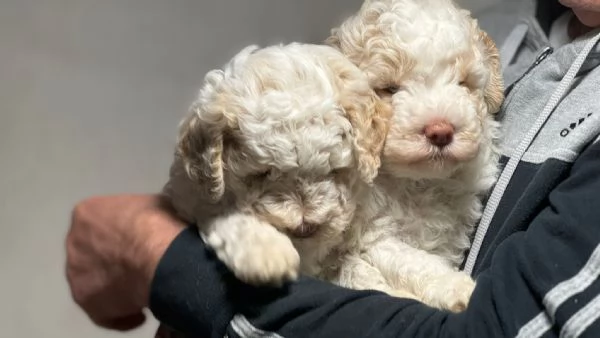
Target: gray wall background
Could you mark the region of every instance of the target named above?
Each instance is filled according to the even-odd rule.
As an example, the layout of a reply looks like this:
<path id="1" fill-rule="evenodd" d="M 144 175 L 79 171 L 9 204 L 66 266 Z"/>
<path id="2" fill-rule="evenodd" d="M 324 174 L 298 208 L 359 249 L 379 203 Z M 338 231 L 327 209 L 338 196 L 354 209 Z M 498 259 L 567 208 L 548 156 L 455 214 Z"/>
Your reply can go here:
<path id="1" fill-rule="evenodd" d="M 95 328 L 71 301 L 63 271 L 64 254 L 63 241 L 69 222 L 70 210 L 75 202 L 90 195 L 126 192 L 152 192 L 160 188 L 166 177 L 178 122 L 186 110 L 207 71 L 220 66 L 242 47 L 252 43 L 264 44 L 293 41 L 318 42 L 327 36 L 330 28 L 360 6 L 361 0 L 162 0 L 1 0 L 0 8 L 0 337 L 115 337 L 123 335 Z M 141 329 L 127 335 L 131 337 L 152 337 L 157 323 L 151 320 Z M 461 2 L 478 11 L 496 0 Z"/>

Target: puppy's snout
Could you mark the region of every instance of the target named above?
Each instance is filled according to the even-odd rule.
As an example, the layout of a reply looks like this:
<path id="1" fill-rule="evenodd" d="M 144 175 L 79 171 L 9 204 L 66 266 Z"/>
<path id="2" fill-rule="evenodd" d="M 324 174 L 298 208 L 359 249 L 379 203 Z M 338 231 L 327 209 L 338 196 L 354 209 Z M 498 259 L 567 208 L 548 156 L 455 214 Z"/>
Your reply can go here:
<path id="1" fill-rule="evenodd" d="M 290 234 L 295 237 L 300 238 L 307 238 L 311 236 L 315 233 L 316 233 L 319 227 L 317 224 L 308 222 L 302 222 L 302 224 L 294 229 L 290 230 Z"/>
<path id="2" fill-rule="evenodd" d="M 448 145 L 452 142 L 455 130 L 454 126 L 446 120 L 439 119 L 430 122 L 423 128 L 423 133 L 430 143 L 435 146 L 442 148 Z"/>

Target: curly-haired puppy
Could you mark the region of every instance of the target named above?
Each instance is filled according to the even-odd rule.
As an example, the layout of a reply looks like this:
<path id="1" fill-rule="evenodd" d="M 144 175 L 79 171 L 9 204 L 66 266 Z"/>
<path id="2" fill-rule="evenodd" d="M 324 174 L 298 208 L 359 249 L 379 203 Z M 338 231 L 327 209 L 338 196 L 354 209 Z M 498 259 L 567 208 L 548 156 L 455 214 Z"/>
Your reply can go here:
<path id="1" fill-rule="evenodd" d="M 393 115 L 382 158 L 382 168 L 373 188 L 355 216 L 354 224 L 346 234 L 345 242 L 349 260 L 337 277 L 340 284 L 352 287 L 380 285 L 379 289 L 405 290 L 414 297 L 430 305 L 459 311 L 466 306 L 475 284 L 469 276 L 457 270 L 470 244 L 470 237 L 481 214 L 481 200 L 496 180 L 498 154 L 494 145 L 499 129 L 493 118 L 504 98 L 497 49 L 470 14 L 449 0 L 367 0 L 357 14 L 349 18 L 338 28 L 326 42 L 342 52 L 368 76 L 371 87 L 393 107 Z"/>
<path id="2" fill-rule="evenodd" d="M 331 47 L 295 43 L 261 49 L 251 46 L 238 53 L 223 69 L 209 72 L 188 117 L 181 124 L 177 151 L 168 182 L 164 190 L 181 217 L 199 225 L 203 239 L 240 280 L 255 284 L 278 284 L 296 277 L 299 272 L 319 276 L 323 259 L 344 240 L 342 236 L 354 215 L 359 195 L 374 180 L 380 165 L 380 156 L 389 124 L 390 107 L 382 102 L 370 87 L 364 73 L 338 51 Z"/>

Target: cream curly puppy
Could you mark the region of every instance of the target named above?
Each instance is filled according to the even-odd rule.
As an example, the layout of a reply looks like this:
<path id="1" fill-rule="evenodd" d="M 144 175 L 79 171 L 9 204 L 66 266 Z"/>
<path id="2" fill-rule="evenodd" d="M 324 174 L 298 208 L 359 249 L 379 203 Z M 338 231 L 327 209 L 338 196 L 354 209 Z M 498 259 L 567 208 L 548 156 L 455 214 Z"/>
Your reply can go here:
<path id="1" fill-rule="evenodd" d="M 418 299 L 432 306 L 458 311 L 466 307 L 475 282 L 457 269 L 469 244 L 469 237 L 480 214 L 481 199 L 495 181 L 497 155 L 494 144 L 498 128 L 492 117 L 503 99 L 496 48 L 467 14 L 448 1 L 367 1 L 360 11 L 335 31 L 328 42 L 345 54 L 351 62 L 326 47 L 299 45 L 242 51 L 224 70 L 211 72 L 190 115 L 182 125 L 178 154 L 165 190 L 182 216 L 201 225 L 203 236 L 219 257 L 242 280 L 256 284 L 277 284 L 294 279 L 299 272 L 322 278 L 350 288 L 380 290 L 393 295 Z M 379 152 L 383 146 L 382 169 L 372 185 L 367 184 L 377 175 Z M 386 123 L 387 110 L 393 108 L 392 123 Z"/>
<path id="2" fill-rule="evenodd" d="M 251 46 L 238 53 L 223 69 L 209 72 L 188 117 L 181 123 L 178 147 L 169 180 L 163 190 L 184 220 L 198 224 L 204 241 L 237 277 L 249 283 L 278 285 L 295 278 L 300 271 L 315 276 L 321 275 L 324 259 L 330 255 L 332 249 L 341 246 L 343 235 L 354 215 L 360 196 L 377 175 L 392 108 L 382 102 L 370 87 L 365 74 L 333 47 L 293 43 L 261 49 Z"/>
<path id="3" fill-rule="evenodd" d="M 465 10 L 461 9 L 450 0 L 367 0 L 357 14 L 349 18 L 338 28 L 333 30 L 327 42 L 341 51 L 367 75 L 371 86 L 393 106 L 393 115 L 382 158 L 382 168 L 373 188 L 355 215 L 354 223 L 345 234 L 344 246 L 348 253 L 340 271 L 333 273 L 339 284 L 359 288 L 381 285 L 380 289 L 404 290 L 413 297 L 433 306 L 454 310 L 464 309 L 475 285 L 474 281 L 458 269 L 470 244 L 470 237 L 481 214 L 481 200 L 494 183 L 497 175 L 498 153 L 494 145 L 498 134 L 498 125 L 492 116 L 498 111 L 503 99 L 503 89 L 496 46 Z"/>

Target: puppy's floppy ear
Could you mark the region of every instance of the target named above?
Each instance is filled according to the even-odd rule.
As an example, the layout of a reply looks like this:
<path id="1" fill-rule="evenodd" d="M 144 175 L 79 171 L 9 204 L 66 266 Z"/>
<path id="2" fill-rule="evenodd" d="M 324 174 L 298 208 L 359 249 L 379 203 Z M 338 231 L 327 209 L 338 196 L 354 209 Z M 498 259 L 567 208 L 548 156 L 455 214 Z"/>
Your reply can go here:
<path id="1" fill-rule="evenodd" d="M 209 128 L 200 121 L 199 112 L 193 110 L 189 117 L 182 122 L 177 150 L 177 154 L 183 162 L 187 173 L 191 180 L 206 189 L 208 195 L 212 200 L 217 201 L 223 196 L 224 192 L 223 163 L 222 157 L 223 147 L 223 134 L 218 130 Z"/>
<path id="2" fill-rule="evenodd" d="M 358 162 L 358 168 L 361 178 L 367 183 L 371 184 L 376 177 L 381 164 L 381 155 L 390 124 L 389 121 L 392 114 L 392 110 L 390 105 L 384 102 L 370 89 L 361 93 L 354 91 L 349 91 L 342 97 L 341 104 L 353 128 L 354 138 L 355 156 Z"/>
<path id="3" fill-rule="evenodd" d="M 493 114 L 498 112 L 504 99 L 504 88 L 501 65 L 500 66 L 499 52 L 494 42 L 487 33 L 479 29 L 479 33 L 477 36 L 477 41 L 483 48 L 483 54 L 487 66 L 490 71 L 490 77 L 484 91 L 484 97 L 489 113 Z"/>
<path id="4" fill-rule="evenodd" d="M 235 115 L 228 111 L 234 106 L 229 91 L 228 79 L 235 78 L 236 69 L 243 66 L 250 56 L 260 48 L 256 45 L 250 45 L 241 50 L 228 63 L 223 70 L 217 69 L 211 71 L 206 74 L 203 87 L 200 91 L 198 100 L 191 106 L 189 115 L 180 125 L 178 144 L 176 153 L 181 160 L 188 176 L 212 201 L 218 201 L 223 197 L 225 189 L 223 152 L 224 148 L 224 135 L 232 125 Z"/>
<path id="5" fill-rule="evenodd" d="M 216 201 L 220 200 L 224 193 L 225 187 L 223 172 L 223 142 L 224 120 L 222 112 L 214 109 L 220 105 L 216 104 L 206 105 L 197 102 L 191 107 L 189 116 L 181 123 L 176 154 L 179 156 L 183 163 L 188 177 L 202 189 L 211 200 Z M 211 109 L 210 113 L 207 109 Z"/>

